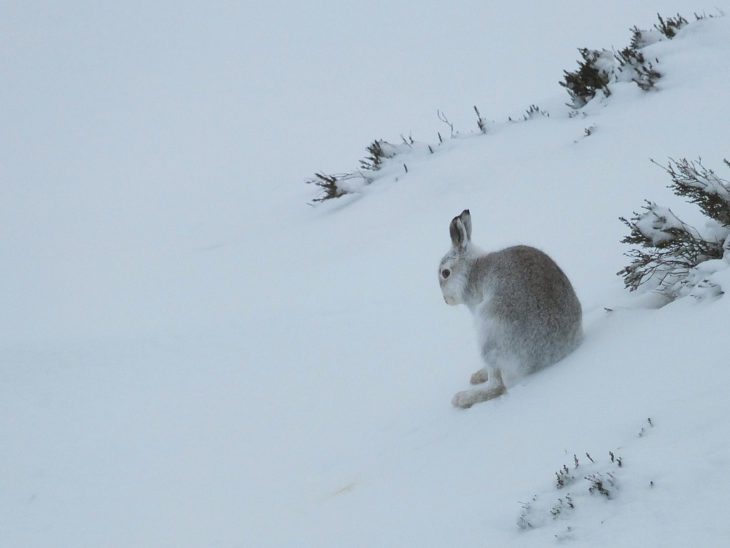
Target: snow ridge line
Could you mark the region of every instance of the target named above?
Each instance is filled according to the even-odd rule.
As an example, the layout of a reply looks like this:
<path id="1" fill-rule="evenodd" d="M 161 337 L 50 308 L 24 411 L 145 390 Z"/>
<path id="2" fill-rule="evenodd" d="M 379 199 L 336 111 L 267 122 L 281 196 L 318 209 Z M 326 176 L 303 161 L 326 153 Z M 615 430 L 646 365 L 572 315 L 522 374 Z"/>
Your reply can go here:
<path id="1" fill-rule="evenodd" d="M 687 19 L 679 14 L 665 19 L 657 13 L 658 21 L 651 30 L 642 30 L 635 26 L 631 28 L 632 36 L 630 44 L 617 52 L 605 49 L 597 50 L 578 48 L 582 58 L 579 62 L 578 69 L 572 72 L 564 71 L 563 81 L 558 83 L 566 89 L 571 99 L 568 117 L 588 116 L 582 109 L 600 93 L 607 99 L 611 94 L 610 85 L 622 82 L 633 82 L 644 91 L 653 90 L 656 82 L 662 75 L 641 51 L 654 43 L 675 38 L 680 30 L 690 24 Z M 415 153 L 434 154 L 445 144 L 444 137 L 438 132 L 438 143 L 417 142 L 412 136 L 401 135 L 401 143 L 396 144 L 377 138 L 366 147 L 368 155 L 360 161 L 360 169 L 339 173 L 318 172 L 304 182 L 319 187 L 323 193 L 313 199 L 309 206 L 345 196 L 361 194 L 367 186 L 388 176 L 393 176 L 396 182 L 409 171 L 406 159 Z M 491 125 L 474 105 L 478 130 L 464 133 L 457 131 L 444 113 L 439 110 L 436 115 L 449 129 L 449 142 L 462 138 L 476 137 L 487 134 L 498 126 L 493 121 Z M 549 113 L 532 104 L 519 121 L 529 121 L 544 117 L 549 117 Z M 693 14 L 696 21 L 724 15 L 719 9 L 717 15 Z M 510 117 L 502 126 L 516 121 Z M 659 65 L 659 60 L 655 56 L 654 62 Z"/>

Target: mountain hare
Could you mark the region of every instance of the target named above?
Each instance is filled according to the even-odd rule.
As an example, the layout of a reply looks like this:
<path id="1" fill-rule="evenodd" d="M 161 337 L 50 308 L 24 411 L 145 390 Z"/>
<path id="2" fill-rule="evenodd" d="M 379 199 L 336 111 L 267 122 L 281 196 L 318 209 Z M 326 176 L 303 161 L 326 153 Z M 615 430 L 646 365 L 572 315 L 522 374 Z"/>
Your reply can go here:
<path id="1" fill-rule="evenodd" d="M 581 306 L 569 280 L 553 260 L 541 251 L 532 247 L 520 245 L 489 253 L 483 253 L 471 243 L 471 219 L 469 210 L 465 210 L 450 223 L 451 249 L 441 261 L 439 268 L 439 280 L 444 299 L 448 305 L 464 304 L 468 306 L 475 320 L 482 357 L 486 365 L 472 375 L 470 383 L 486 385 L 457 393 L 452 400 L 454 406 L 462 408 L 500 396 L 518 378 L 559 361 L 578 346 L 582 337 L 582 317 Z"/>

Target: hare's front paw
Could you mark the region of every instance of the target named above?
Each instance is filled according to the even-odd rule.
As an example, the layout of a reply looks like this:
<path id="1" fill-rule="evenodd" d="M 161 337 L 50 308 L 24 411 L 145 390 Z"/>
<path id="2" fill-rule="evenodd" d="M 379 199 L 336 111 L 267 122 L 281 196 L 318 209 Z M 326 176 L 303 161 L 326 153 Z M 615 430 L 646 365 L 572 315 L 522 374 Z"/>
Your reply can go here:
<path id="1" fill-rule="evenodd" d="M 452 405 L 458 408 L 467 409 L 479 401 L 475 397 L 475 393 L 470 390 L 465 391 L 461 391 L 455 394 L 452 399 Z"/>
<path id="2" fill-rule="evenodd" d="M 488 378 L 488 374 L 486 368 L 483 368 L 473 373 L 470 379 L 470 383 L 473 385 L 480 384 L 487 382 Z"/>
<path id="3" fill-rule="evenodd" d="M 501 382 L 501 378 L 498 374 L 492 384 L 487 384 L 486 386 L 460 392 L 456 393 L 452 399 L 452 405 L 464 409 L 470 408 L 476 403 L 490 400 L 498 397 L 506 393 L 505 385 Z"/>

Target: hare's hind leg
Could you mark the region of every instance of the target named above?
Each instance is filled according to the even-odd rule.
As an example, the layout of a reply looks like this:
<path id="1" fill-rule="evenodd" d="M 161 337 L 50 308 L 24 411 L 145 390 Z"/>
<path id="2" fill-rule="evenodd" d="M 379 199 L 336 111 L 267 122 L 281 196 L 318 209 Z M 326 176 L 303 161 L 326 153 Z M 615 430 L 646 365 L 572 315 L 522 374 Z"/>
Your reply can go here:
<path id="1" fill-rule="evenodd" d="M 499 369 L 492 369 L 489 379 L 484 386 L 456 393 L 451 401 L 453 406 L 465 409 L 477 403 L 493 399 L 503 395 L 506 391 L 502 378 L 501 373 Z M 476 375 L 482 371 L 475 373 Z"/>

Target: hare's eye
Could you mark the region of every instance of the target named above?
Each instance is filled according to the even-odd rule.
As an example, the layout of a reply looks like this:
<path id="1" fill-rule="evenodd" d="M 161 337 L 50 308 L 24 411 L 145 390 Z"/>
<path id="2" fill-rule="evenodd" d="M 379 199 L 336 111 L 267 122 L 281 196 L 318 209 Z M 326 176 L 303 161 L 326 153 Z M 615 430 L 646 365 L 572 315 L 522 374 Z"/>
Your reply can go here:
<path id="1" fill-rule="evenodd" d="M 451 273 L 452 272 L 448 269 L 444 269 L 441 273 L 443 278 L 445 279 L 449 277 Z"/>

